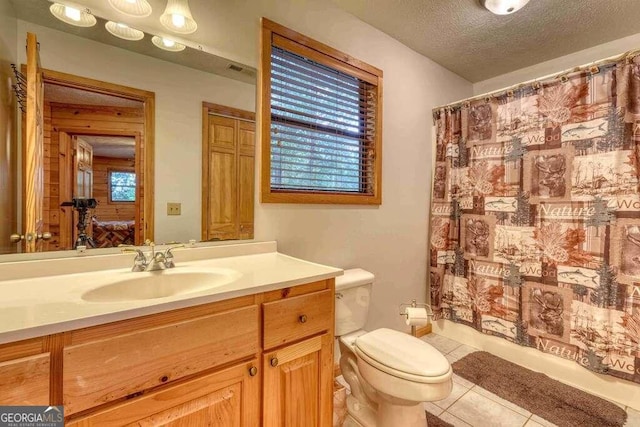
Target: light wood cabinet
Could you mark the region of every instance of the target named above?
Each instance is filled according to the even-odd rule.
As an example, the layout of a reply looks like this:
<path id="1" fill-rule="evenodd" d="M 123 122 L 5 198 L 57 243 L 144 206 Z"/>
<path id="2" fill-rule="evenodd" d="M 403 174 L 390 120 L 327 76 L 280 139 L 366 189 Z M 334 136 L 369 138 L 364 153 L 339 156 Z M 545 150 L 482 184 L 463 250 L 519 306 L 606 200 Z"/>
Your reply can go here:
<path id="1" fill-rule="evenodd" d="M 207 114 L 206 119 L 208 124 L 205 128 L 204 155 L 208 160 L 203 169 L 203 240 L 252 239 L 254 234 L 254 199 L 255 165 L 255 122 L 233 118 Z"/>
<path id="2" fill-rule="evenodd" d="M 332 426 L 334 279 L 329 279 L 307 284 L 75 330 L 12 344 L 0 345 L 0 405 L 21 404 L 64 404 L 66 426 L 198 426 L 203 425 L 245 427 L 263 426 Z"/>
<path id="3" fill-rule="evenodd" d="M 259 401 L 260 393 L 260 377 L 256 358 L 248 362 L 239 364 L 230 368 L 171 386 L 116 405 L 65 424 L 69 427 L 112 426 L 186 426 L 253 427 L 260 425 L 259 408 L 255 403 Z"/>
<path id="4" fill-rule="evenodd" d="M 49 405 L 50 381 L 50 353 L 44 353 L 5 361 L 0 363 L 0 398 L 0 405 Z"/>
<path id="5" fill-rule="evenodd" d="M 289 346 L 265 353 L 263 357 L 264 384 L 263 407 L 263 426 L 268 427 L 294 427 L 303 426 L 307 427 L 328 426 L 332 424 L 332 392 L 333 340 L 332 336 L 326 333 Z"/>

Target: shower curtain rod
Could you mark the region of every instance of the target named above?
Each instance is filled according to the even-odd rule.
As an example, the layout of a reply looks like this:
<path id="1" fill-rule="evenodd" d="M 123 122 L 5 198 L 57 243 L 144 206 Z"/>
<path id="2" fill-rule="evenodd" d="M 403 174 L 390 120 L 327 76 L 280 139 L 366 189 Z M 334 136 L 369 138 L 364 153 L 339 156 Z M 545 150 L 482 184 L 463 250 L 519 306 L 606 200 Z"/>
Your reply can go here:
<path id="1" fill-rule="evenodd" d="M 434 113 L 441 109 L 450 108 L 467 103 L 467 102 L 490 97 L 503 92 L 506 92 L 515 90 L 530 84 L 554 78 L 560 77 L 567 74 L 593 68 L 609 62 L 614 62 L 623 59 L 631 59 L 640 54 L 640 49 L 635 50 L 631 50 L 624 53 L 612 56 L 586 64 L 550 74 L 523 82 L 485 93 L 456 101 L 451 103 L 438 106 L 431 109 Z"/>

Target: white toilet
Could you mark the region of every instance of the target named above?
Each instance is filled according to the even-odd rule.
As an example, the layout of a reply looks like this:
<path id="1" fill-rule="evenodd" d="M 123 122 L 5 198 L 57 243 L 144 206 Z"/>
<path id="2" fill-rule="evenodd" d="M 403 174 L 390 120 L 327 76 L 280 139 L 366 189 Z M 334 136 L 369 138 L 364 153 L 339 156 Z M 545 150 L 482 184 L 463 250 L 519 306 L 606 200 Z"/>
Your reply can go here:
<path id="1" fill-rule="evenodd" d="M 422 402 L 441 400 L 450 394 L 452 387 L 452 369 L 447 359 L 437 350 L 429 344 L 408 334 L 384 328 L 368 332 L 362 330 L 367 318 L 371 288 L 375 278 L 373 274 L 361 269 L 350 269 L 336 279 L 336 311 L 335 334 L 339 339 L 341 373 L 351 388 L 351 394 L 347 400 L 348 416 L 343 426 L 382 427 L 425 427 L 427 423 Z"/>

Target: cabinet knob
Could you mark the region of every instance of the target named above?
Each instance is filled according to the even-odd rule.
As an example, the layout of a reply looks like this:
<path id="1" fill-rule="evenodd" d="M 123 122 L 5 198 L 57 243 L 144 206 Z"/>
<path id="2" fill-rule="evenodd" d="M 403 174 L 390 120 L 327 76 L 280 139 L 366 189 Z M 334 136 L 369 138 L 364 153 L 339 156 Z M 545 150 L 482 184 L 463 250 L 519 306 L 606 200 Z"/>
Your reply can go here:
<path id="1" fill-rule="evenodd" d="M 249 369 L 249 375 L 252 377 L 257 375 L 258 370 L 255 366 L 251 366 Z"/>
<path id="2" fill-rule="evenodd" d="M 274 357 L 270 359 L 270 363 L 272 367 L 276 367 L 278 365 L 278 361 L 277 357 Z"/>
<path id="3" fill-rule="evenodd" d="M 299 322 L 303 324 L 307 322 L 307 316 L 303 314 L 299 316 Z"/>
<path id="4" fill-rule="evenodd" d="M 23 240 L 24 240 L 24 235 L 16 234 L 12 234 L 10 237 L 10 241 L 13 243 L 17 243 Z"/>

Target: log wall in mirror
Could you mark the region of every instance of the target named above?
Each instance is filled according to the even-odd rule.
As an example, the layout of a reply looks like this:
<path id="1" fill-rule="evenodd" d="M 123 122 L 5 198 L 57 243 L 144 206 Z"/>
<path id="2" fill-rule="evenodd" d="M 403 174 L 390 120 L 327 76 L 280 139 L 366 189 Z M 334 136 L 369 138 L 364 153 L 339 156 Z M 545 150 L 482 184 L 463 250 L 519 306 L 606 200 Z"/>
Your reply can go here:
<path id="1" fill-rule="evenodd" d="M 183 37 L 179 39 L 187 48 L 180 52 L 163 51 L 152 44 L 152 34 L 145 34 L 141 41 L 126 41 L 112 36 L 105 28 L 105 20 L 94 10 L 98 23 L 92 28 L 82 28 L 65 24 L 49 13 L 50 2 L 43 0 L 0 0 L 0 189 L 0 255 L 34 251 L 72 250 L 78 244 L 99 248 L 128 244 L 141 244 L 147 239 L 162 242 L 252 237 L 253 227 L 250 233 L 209 233 L 206 212 L 216 200 L 225 200 L 211 193 L 213 187 L 202 181 L 203 174 L 215 175 L 214 165 L 203 151 L 203 131 L 209 128 L 202 115 L 204 102 L 229 106 L 231 111 L 253 112 L 255 107 L 255 69 L 211 53 Z M 41 103 L 34 116 L 19 111 L 22 102 L 26 108 L 29 100 L 16 96 L 11 86 L 20 83 L 11 66 L 26 77 L 28 70 L 25 43 L 28 32 L 37 37 L 39 62 L 33 72 L 42 71 Z M 245 191 L 236 209 L 253 209 L 253 190 L 249 201 Z M 34 136 L 41 138 L 41 146 L 27 152 L 25 140 Z M 27 218 L 26 202 L 40 209 L 33 220 Z M 243 121 L 240 131 L 244 139 L 254 137 Z M 39 156 L 32 171 L 25 168 L 25 160 Z M 180 215 L 169 214 L 169 205 L 179 204 Z M 163 9 L 161 0 L 150 0 L 158 14 Z M 77 227 L 84 209 L 87 213 L 83 226 Z M 27 123 L 27 115 L 36 125 L 31 132 Z M 247 230 L 237 219 L 234 228 Z M 95 199 L 98 205 L 93 209 L 91 199 Z M 30 100 L 37 106 L 37 97 Z"/>

